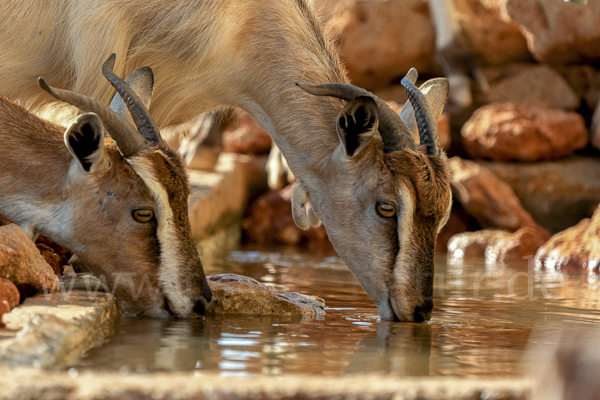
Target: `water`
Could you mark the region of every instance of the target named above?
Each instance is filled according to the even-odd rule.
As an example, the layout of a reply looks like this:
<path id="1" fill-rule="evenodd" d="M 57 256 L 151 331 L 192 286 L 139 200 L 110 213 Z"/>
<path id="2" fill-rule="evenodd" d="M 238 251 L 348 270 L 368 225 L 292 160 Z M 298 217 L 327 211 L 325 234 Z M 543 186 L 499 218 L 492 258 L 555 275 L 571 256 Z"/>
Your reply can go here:
<path id="1" fill-rule="evenodd" d="M 295 373 L 333 376 L 354 373 L 375 373 L 394 376 L 466 376 L 505 377 L 522 375 L 524 365 L 535 365 L 535 359 L 526 351 L 530 342 L 551 348 L 566 335 L 587 333 L 600 344 L 596 326 L 600 319 L 600 286 L 595 276 L 579 275 L 564 276 L 557 273 L 535 271 L 526 265 L 516 266 L 485 265 L 481 263 L 448 264 L 441 257 L 436 265 L 435 308 L 432 320 L 424 324 L 392 323 L 379 320 L 376 308 L 344 265 L 335 257 L 320 254 L 300 253 L 294 249 L 231 251 L 227 260 L 209 263 L 205 267 L 207 274 L 232 273 L 247 275 L 277 288 L 320 296 L 326 300 L 327 316 L 310 321 L 298 319 L 266 317 L 221 316 L 193 320 L 158 320 L 139 318 L 124 318 L 120 323 L 116 334 L 104 345 L 89 352 L 78 368 L 98 370 L 117 370 L 123 373 L 153 371 L 193 371 L 197 374 L 216 373 L 225 376 L 255 376 L 259 374 L 277 375 Z"/>

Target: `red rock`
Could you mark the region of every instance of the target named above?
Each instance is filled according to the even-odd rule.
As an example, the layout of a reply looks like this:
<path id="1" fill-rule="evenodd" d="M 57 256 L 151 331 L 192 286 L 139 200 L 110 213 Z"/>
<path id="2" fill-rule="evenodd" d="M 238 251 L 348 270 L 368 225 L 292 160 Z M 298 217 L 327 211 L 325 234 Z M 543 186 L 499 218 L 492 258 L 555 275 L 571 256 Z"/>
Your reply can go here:
<path id="1" fill-rule="evenodd" d="M 19 305 L 20 300 L 20 296 L 19 292 L 14 284 L 9 280 L 4 278 L 0 278 L 0 328 L 4 327 L 2 320 L 2 315 L 8 312 L 14 308 Z"/>
<path id="2" fill-rule="evenodd" d="M 547 237 L 538 230 L 527 227 L 519 230 L 513 233 L 502 230 L 484 230 L 480 231 L 459 233 L 451 237 L 448 243 L 448 251 L 449 257 L 453 260 L 459 260 L 471 258 L 485 258 L 486 264 L 527 262 L 546 241 Z"/>
<path id="3" fill-rule="evenodd" d="M 61 257 L 53 251 L 53 249 L 46 245 L 42 243 L 37 243 L 36 246 L 40 253 L 44 259 L 52 269 L 56 275 L 62 275 L 63 271 L 63 265 Z"/>
<path id="4" fill-rule="evenodd" d="M 588 135 L 583 117 L 577 113 L 564 111 L 543 106 L 508 103 L 498 103 L 485 106 L 477 110 L 462 128 L 461 133 L 466 151 L 470 156 L 501 161 L 533 161 L 554 159 L 564 157 L 571 154 L 576 150 L 585 147 L 588 141 Z"/>
<path id="5" fill-rule="evenodd" d="M 14 283 L 19 290 L 22 299 L 33 293 L 58 289 L 58 280 L 52 269 L 43 258 L 34 244 L 16 224 L 10 224 L 5 226 L 0 227 L 0 277 L 9 279 Z"/>
<path id="6" fill-rule="evenodd" d="M 452 176 L 452 186 L 454 199 L 459 202 L 466 212 L 474 218 L 483 228 L 495 228 L 507 230 L 512 232 L 525 227 L 529 227 L 540 232 L 540 236 L 549 238 L 549 233 L 534 221 L 530 214 L 524 209 L 510 186 L 496 177 L 490 170 L 475 163 L 458 157 L 449 158 L 449 166 Z"/>
<path id="7" fill-rule="evenodd" d="M 4 217 L 5 216 L 0 215 L 0 226 L 9 225 L 7 224 L 12 224 L 13 222 Z"/>
<path id="8" fill-rule="evenodd" d="M 269 153 L 271 149 L 272 140 L 266 131 L 262 128 L 246 113 L 238 111 L 238 124 L 225 130 L 223 133 L 224 151 L 245 154 L 263 155 Z"/>
<path id="9" fill-rule="evenodd" d="M 538 61 L 551 64 L 583 63 L 587 61 L 597 61 L 600 57 L 600 48 L 598 44 L 600 40 L 600 3 L 596 1 L 589 1 L 587 5 L 570 2 L 541 0 L 507 0 L 506 9 L 511 18 L 520 25 L 531 52 Z"/>
<path id="10" fill-rule="evenodd" d="M 437 236 L 435 253 L 441 253 L 439 254 L 448 252 L 448 242 L 450 238 L 457 234 L 474 230 L 476 228 L 465 211 L 461 209 L 453 209 L 447 222 Z"/>
<path id="11" fill-rule="evenodd" d="M 61 271 L 63 266 L 67 264 L 73 255 L 72 251 L 68 248 L 57 243 L 51 239 L 43 235 L 39 235 L 36 241 L 36 245 L 42 244 L 48 247 L 52 250 L 54 254 L 60 258 L 60 265 Z"/>
<path id="12" fill-rule="evenodd" d="M 279 191 L 272 190 L 260 197 L 250 206 L 242 223 L 242 228 L 245 242 L 250 243 L 320 246 L 328 248 L 332 247 L 327 237 L 326 232 L 323 226 L 304 231 L 295 226 L 291 212 L 291 190 L 295 183 Z"/>
<path id="13" fill-rule="evenodd" d="M 546 65 L 520 63 L 485 69 L 485 74 L 490 84 L 490 88 L 485 97 L 485 103 L 544 103 L 556 108 L 568 110 L 576 110 L 580 105 L 580 96 L 560 73 Z"/>
<path id="14" fill-rule="evenodd" d="M 427 3 L 420 0 L 386 1 L 362 0 L 352 0 L 340 4 L 335 10 L 327 26 L 341 40 L 341 52 L 352 81 L 356 85 L 369 89 L 388 85 L 395 77 L 402 76 L 413 66 L 421 73 L 432 70 L 434 66 L 433 54 L 435 35 L 433 24 L 429 14 Z"/>
<path id="15" fill-rule="evenodd" d="M 565 271 L 589 271 L 600 272 L 600 207 L 598 207 L 591 219 L 584 219 L 577 225 L 555 235 L 543 246 L 538 250 L 535 256 L 534 261 L 537 268 L 541 268 Z"/>

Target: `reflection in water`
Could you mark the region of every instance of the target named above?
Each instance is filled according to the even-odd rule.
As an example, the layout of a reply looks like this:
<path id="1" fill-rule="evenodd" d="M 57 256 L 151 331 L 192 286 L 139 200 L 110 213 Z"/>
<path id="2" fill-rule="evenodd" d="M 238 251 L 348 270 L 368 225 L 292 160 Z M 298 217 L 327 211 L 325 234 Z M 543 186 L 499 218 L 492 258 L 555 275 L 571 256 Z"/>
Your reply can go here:
<path id="1" fill-rule="evenodd" d="M 332 375 L 366 372 L 397 376 L 451 375 L 456 376 L 509 376 L 519 374 L 531 332 L 546 332 L 547 346 L 553 346 L 560 338 L 551 332 L 595 332 L 594 327 L 600 319 L 600 286 L 594 276 L 565 276 L 552 272 L 541 272 L 523 267 L 492 266 L 482 264 L 446 264 L 443 259 L 436 267 L 435 309 L 432 321 L 424 324 L 392 323 L 378 320 L 376 308 L 344 265 L 335 257 L 284 251 L 233 251 L 228 259 L 206 266 L 207 274 L 232 273 L 247 275 L 280 289 L 316 295 L 326 299 L 327 315 L 311 321 L 290 318 L 226 315 L 194 320 L 125 319 L 120 323 L 119 330 L 103 347 L 91 350 L 81 364 L 82 368 L 146 371 L 150 370 L 193 371 L 197 374 L 218 372 L 226 376 L 247 376 L 290 373 Z"/>

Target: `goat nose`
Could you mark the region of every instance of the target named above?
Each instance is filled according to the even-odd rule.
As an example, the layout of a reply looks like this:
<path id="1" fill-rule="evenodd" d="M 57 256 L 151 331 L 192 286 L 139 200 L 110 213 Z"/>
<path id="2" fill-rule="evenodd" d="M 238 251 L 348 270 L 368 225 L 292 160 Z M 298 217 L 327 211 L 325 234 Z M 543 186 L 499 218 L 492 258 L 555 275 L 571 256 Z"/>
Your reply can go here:
<path id="1" fill-rule="evenodd" d="M 416 306 L 415 309 L 413 316 L 414 316 L 414 321 L 417 322 L 422 322 L 430 320 L 430 319 L 432 315 L 433 306 L 433 302 L 431 301 L 425 301 L 422 305 Z"/>
<path id="2" fill-rule="evenodd" d="M 193 309 L 196 314 L 201 315 L 205 315 L 210 308 L 212 304 L 212 294 L 208 285 L 207 280 L 203 286 L 203 297 L 202 297 L 196 301 Z"/>

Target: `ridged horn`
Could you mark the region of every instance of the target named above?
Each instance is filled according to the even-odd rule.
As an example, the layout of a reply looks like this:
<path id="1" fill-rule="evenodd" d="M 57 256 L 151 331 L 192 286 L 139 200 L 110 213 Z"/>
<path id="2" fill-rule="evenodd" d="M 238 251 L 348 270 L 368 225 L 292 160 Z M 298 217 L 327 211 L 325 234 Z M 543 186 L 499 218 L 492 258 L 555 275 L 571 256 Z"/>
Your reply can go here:
<path id="1" fill-rule="evenodd" d="M 414 110 L 419 133 L 420 144 L 426 146 L 429 154 L 437 156 L 441 156 L 441 152 L 439 142 L 439 135 L 436 122 L 433 114 L 425 97 L 417 87 L 413 83 L 418 75 L 416 69 L 412 68 L 402 80 L 401 84 L 406 88 L 409 99 Z"/>
<path id="2" fill-rule="evenodd" d="M 105 77 L 117 91 L 125 103 L 138 130 L 147 141 L 156 144 L 160 143 L 162 139 L 157 125 L 142 102 L 139 97 L 131 87 L 113 72 L 116 56 L 114 52 L 105 62 L 102 67 L 102 72 Z"/>
<path id="3" fill-rule="evenodd" d="M 400 118 L 398 114 L 383 101 L 373 94 L 361 88 L 349 84 L 335 83 L 316 85 L 312 85 L 296 83 L 303 90 L 313 95 L 320 96 L 327 96 L 339 98 L 347 101 L 351 101 L 360 96 L 366 96 L 374 99 L 378 107 L 379 127 L 379 131 L 384 143 L 384 152 L 390 152 L 406 147 L 416 151 L 416 145 L 408 129 Z"/>
<path id="4" fill-rule="evenodd" d="M 122 117 L 116 113 L 107 106 L 91 98 L 68 91 L 50 87 L 42 77 L 37 79 L 41 88 L 57 99 L 72 105 L 86 112 L 92 112 L 98 115 L 108 133 L 117 145 L 123 157 L 131 157 L 150 150 L 143 136 L 130 124 Z"/>

